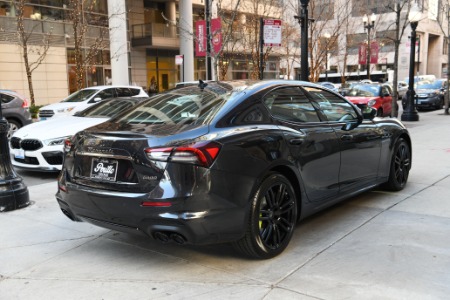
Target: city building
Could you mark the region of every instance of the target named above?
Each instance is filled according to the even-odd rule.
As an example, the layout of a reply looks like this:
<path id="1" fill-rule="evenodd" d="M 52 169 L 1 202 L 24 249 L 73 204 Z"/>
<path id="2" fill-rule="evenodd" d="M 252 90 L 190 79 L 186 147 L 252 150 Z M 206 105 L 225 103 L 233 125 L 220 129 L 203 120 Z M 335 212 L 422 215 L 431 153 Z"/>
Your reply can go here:
<path id="1" fill-rule="evenodd" d="M 205 0 L 181 0 L 177 1 L 155 0 L 30 0 L 24 2 L 23 13 L 25 30 L 28 34 L 28 45 L 35 50 L 31 54 L 29 50 L 30 61 L 37 61 L 43 45 L 48 43 L 47 55 L 31 74 L 36 105 L 44 105 L 60 101 L 78 88 L 75 78 L 77 55 L 89 58 L 89 63 L 83 71 L 82 86 L 113 84 L 129 84 L 141 86 L 151 92 L 159 92 L 175 87 L 177 82 L 205 79 L 207 70 L 205 57 L 197 56 L 194 50 L 195 23 L 205 17 Z M 368 38 L 362 19 L 364 15 L 377 14 L 372 38 L 379 41 L 378 61 L 370 66 L 372 80 L 388 80 L 392 72 L 394 60 L 393 46 L 386 37 L 391 33 L 394 14 L 385 9 L 384 1 L 354 1 L 310 0 L 311 28 L 311 47 L 310 68 L 318 68 L 316 80 L 326 80 L 340 82 L 343 76 L 348 80 L 366 78 L 366 66 L 358 61 L 359 46 Z M 253 78 L 258 67 L 254 49 L 242 38 L 256 30 L 248 25 L 259 17 L 281 19 L 283 23 L 283 47 L 270 47 L 270 53 L 264 57 L 264 78 L 298 79 L 300 72 L 300 27 L 296 18 L 298 1 L 265 0 L 258 7 L 268 5 L 260 11 L 252 11 L 252 0 L 241 1 L 235 14 L 234 0 L 222 1 L 221 16 L 232 21 L 232 38 L 226 41 L 227 45 L 212 71 L 219 79 L 240 79 Z M 420 0 L 424 18 L 419 23 L 418 32 L 420 43 L 418 48 L 416 69 L 419 74 L 433 74 L 437 77 L 445 77 L 447 65 L 447 25 L 442 30 L 439 24 L 445 24 L 447 16 L 442 15 L 440 0 Z M 0 0 L 0 88 L 13 89 L 29 97 L 29 89 L 21 47 L 17 44 L 17 8 L 13 5 L 19 1 Z M 399 81 L 407 76 L 409 68 L 408 26 L 401 40 L 399 62 Z M 79 36 L 74 36 L 72 8 L 77 1 L 82 4 L 78 13 L 82 20 L 83 39 L 79 43 L 83 51 L 78 55 L 74 46 Z M 314 46 L 324 44 L 324 30 L 317 29 L 322 23 L 331 34 L 326 43 L 326 54 L 318 61 Z M 344 31 L 339 15 L 343 6 L 350 15 L 348 22 L 353 25 Z M 217 14 L 217 0 L 211 2 L 212 15 Z"/>

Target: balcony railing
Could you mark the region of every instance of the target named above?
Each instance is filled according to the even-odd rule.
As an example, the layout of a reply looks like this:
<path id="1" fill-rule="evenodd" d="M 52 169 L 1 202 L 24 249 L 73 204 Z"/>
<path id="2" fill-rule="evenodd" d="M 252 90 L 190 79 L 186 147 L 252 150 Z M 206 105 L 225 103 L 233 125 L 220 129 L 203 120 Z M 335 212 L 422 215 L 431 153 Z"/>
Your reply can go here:
<path id="1" fill-rule="evenodd" d="M 178 38 L 178 30 L 176 26 L 167 24 L 155 23 L 147 23 L 145 24 L 137 24 L 132 26 L 132 38 L 137 39 L 153 37 L 157 37 Z"/>

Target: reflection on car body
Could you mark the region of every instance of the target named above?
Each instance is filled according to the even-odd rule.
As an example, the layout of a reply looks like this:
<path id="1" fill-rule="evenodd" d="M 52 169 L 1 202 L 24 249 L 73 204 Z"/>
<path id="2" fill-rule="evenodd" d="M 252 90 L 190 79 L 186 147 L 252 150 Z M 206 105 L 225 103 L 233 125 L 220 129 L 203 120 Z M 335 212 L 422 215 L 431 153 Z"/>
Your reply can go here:
<path id="1" fill-rule="evenodd" d="M 75 221 L 84 221 L 115 230 L 142 234 L 163 242 L 198 244 L 230 242 L 246 255 L 258 258 L 269 258 L 280 254 L 288 245 L 298 220 L 349 197 L 380 185 L 389 190 L 399 191 L 406 185 L 411 164 L 411 141 L 407 130 L 398 120 L 374 118 L 376 110 L 367 106 L 365 113 L 338 94 L 312 83 L 297 81 L 273 80 L 275 81 L 210 83 L 205 87 L 189 86 L 165 92 L 108 121 L 81 131 L 66 142 L 64 164 L 58 179 L 57 201 L 64 214 Z"/>
<path id="2" fill-rule="evenodd" d="M 393 94 L 391 86 L 388 84 L 369 84 L 362 84 L 354 85 L 346 94 L 346 98 L 359 107 L 363 110 L 368 106 L 377 109 L 377 116 L 382 117 L 386 116 L 390 116 L 392 109 L 392 94 Z"/>

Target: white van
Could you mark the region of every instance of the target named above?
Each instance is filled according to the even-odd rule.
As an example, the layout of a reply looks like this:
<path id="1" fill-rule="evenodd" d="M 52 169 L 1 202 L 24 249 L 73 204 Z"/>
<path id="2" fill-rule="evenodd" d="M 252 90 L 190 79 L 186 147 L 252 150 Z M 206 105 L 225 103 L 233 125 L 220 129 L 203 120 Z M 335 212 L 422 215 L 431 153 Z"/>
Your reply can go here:
<path id="1" fill-rule="evenodd" d="M 116 86 L 107 85 L 103 86 L 95 86 L 82 89 L 73 93 L 60 102 L 44 106 L 39 109 L 39 120 L 45 120 L 54 117 L 72 115 L 98 102 L 109 98 L 120 97 L 148 97 L 147 93 L 140 86 Z"/>

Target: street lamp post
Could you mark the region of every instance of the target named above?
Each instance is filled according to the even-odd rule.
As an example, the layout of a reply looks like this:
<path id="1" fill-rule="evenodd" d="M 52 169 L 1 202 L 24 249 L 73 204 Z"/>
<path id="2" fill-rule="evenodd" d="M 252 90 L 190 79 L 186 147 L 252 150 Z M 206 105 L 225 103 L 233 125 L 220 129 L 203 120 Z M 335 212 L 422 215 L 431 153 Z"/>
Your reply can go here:
<path id="1" fill-rule="evenodd" d="M 17 175 L 12 167 L 7 136 L 9 129 L 9 123 L 3 118 L 2 114 L 1 103 L 0 104 L 0 212 L 10 211 L 16 209 L 28 206 L 30 203 L 28 190 L 21 177 Z"/>
<path id="2" fill-rule="evenodd" d="M 301 70 L 300 79 L 304 81 L 309 81 L 309 77 L 308 54 L 308 8 L 309 0 L 299 0 L 300 3 L 299 8 L 299 16 L 294 17 L 300 22 L 301 28 Z"/>
<path id="3" fill-rule="evenodd" d="M 373 29 L 375 24 L 376 16 L 373 12 L 370 17 L 370 21 L 369 23 L 369 18 L 366 13 L 363 18 L 365 32 L 367 28 L 367 41 L 368 39 L 367 48 L 366 62 L 367 74 L 367 79 L 371 80 L 370 79 L 370 70 L 371 50 L 371 40 L 370 42 L 371 34 L 371 29 Z"/>
<path id="4" fill-rule="evenodd" d="M 326 41 L 325 54 L 325 80 L 328 81 L 328 50 L 329 40 L 331 37 L 331 35 L 327 32 L 322 36 L 324 37 Z"/>
<path id="5" fill-rule="evenodd" d="M 419 121 L 419 116 L 415 106 L 414 76 L 415 58 L 416 31 L 421 15 L 416 3 L 414 4 L 409 13 L 408 18 L 411 25 L 412 32 L 411 33 L 410 55 L 409 70 L 409 79 L 408 90 L 406 96 L 407 100 L 406 103 L 406 107 L 401 116 L 401 121 Z"/>

